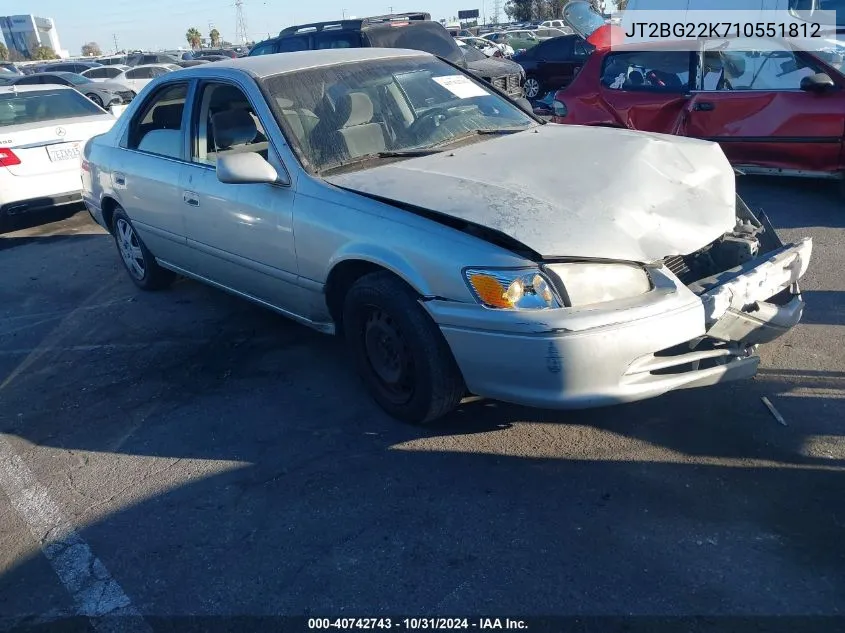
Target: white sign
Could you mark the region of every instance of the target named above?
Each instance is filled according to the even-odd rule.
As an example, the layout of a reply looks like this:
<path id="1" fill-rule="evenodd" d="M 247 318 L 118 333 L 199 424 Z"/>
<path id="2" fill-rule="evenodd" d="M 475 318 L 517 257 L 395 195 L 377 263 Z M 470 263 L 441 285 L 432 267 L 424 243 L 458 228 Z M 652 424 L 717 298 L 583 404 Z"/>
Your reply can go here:
<path id="1" fill-rule="evenodd" d="M 464 75 L 449 75 L 451 76 L 434 77 L 433 80 L 440 85 L 459 98 L 463 99 L 480 96 L 488 96 L 490 93 Z"/>

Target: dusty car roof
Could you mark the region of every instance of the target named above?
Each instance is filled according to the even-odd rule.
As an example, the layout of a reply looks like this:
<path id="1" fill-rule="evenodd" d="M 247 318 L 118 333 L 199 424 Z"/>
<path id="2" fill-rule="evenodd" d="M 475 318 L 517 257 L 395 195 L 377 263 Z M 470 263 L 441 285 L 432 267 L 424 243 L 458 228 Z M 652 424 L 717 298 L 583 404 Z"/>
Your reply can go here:
<path id="1" fill-rule="evenodd" d="M 52 92 L 56 90 L 73 90 L 73 88 L 63 85 L 41 84 L 27 84 L 23 85 L 4 85 L 0 86 L 0 94 L 8 94 L 32 92 L 41 92 L 48 91 Z"/>
<path id="2" fill-rule="evenodd" d="M 258 78 L 310 68 L 351 62 L 420 56 L 431 56 L 430 54 L 417 50 L 367 47 L 369 48 L 351 48 L 299 51 L 255 56 L 215 62 L 213 66 L 213 70 L 226 68 L 243 70 Z M 209 73 L 212 69 L 206 65 L 188 68 L 177 71 L 180 76 Z"/>

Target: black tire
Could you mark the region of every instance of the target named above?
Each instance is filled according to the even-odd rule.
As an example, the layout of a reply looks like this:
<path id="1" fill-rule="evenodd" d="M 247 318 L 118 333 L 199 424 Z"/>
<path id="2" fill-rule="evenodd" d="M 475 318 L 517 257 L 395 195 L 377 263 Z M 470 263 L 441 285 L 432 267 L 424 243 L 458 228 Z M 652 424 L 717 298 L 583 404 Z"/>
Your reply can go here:
<path id="1" fill-rule="evenodd" d="M 112 224 L 112 233 L 117 247 L 125 268 L 133 282 L 141 289 L 150 291 L 162 289 L 168 287 L 176 278 L 175 273 L 159 266 L 153 256 L 142 241 L 133 227 L 130 219 L 122 208 L 118 207 L 114 210 Z M 130 260 L 134 261 L 138 266 L 133 265 Z"/>
<path id="2" fill-rule="evenodd" d="M 406 284 L 389 272 L 375 272 L 360 278 L 347 293 L 343 308 L 343 332 L 359 372 L 372 396 L 384 410 L 397 419 L 417 424 L 425 424 L 445 415 L 458 405 L 465 393 L 465 385 L 461 373 L 441 332 L 418 302 L 418 297 Z"/>
<path id="3" fill-rule="evenodd" d="M 91 101 L 101 108 L 106 109 L 102 100 L 97 94 L 93 93 L 90 93 L 86 95 Z"/>

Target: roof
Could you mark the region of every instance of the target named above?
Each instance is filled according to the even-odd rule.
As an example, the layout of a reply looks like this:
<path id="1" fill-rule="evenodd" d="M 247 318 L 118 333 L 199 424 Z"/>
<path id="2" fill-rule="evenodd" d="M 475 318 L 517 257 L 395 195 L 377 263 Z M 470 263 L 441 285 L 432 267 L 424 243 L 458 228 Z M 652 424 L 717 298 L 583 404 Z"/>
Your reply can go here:
<path id="1" fill-rule="evenodd" d="M 39 84 L 35 84 L 33 85 L 0 85 L 0 94 L 35 92 L 48 90 L 52 91 L 57 90 L 74 90 L 70 87 L 61 85 Z"/>
<path id="2" fill-rule="evenodd" d="M 312 50 L 263 55 L 220 61 L 209 64 L 187 68 L 176 71 L 181 76 L 205 75 L 212 71 L 226 69 L 242 70 L 258 78 L 322 66 L 327 66 L 353 62 L 432 55 L 421 51 L 405 49 L 364 47 L 365 48 L 355 48 Z"/>

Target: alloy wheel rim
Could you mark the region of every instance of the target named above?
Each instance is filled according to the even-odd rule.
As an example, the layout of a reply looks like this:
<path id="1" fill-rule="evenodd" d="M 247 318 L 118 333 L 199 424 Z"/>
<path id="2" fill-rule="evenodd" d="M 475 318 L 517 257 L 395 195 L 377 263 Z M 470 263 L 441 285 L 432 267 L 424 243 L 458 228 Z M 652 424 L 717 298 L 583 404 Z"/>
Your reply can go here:
<path id="1" fill-rule="evenodd" d="M 142 280 L 146 273 L 146 266 L 143 253 L 138 238 L 131 225 L 125 220 L 121 218 L 117 221 L 116 228 L 117 233 L 116 238 L 121 255 L 128 270 L 136 279 Z"/>
<path id="2" fill-rule="evenodd" d="M 539 92 L 539 86 L 537 80 L 530 78 L 526 80 L 524 86 L 526 95 L 528 98 L 532 98 L 536 96 Z"/>

